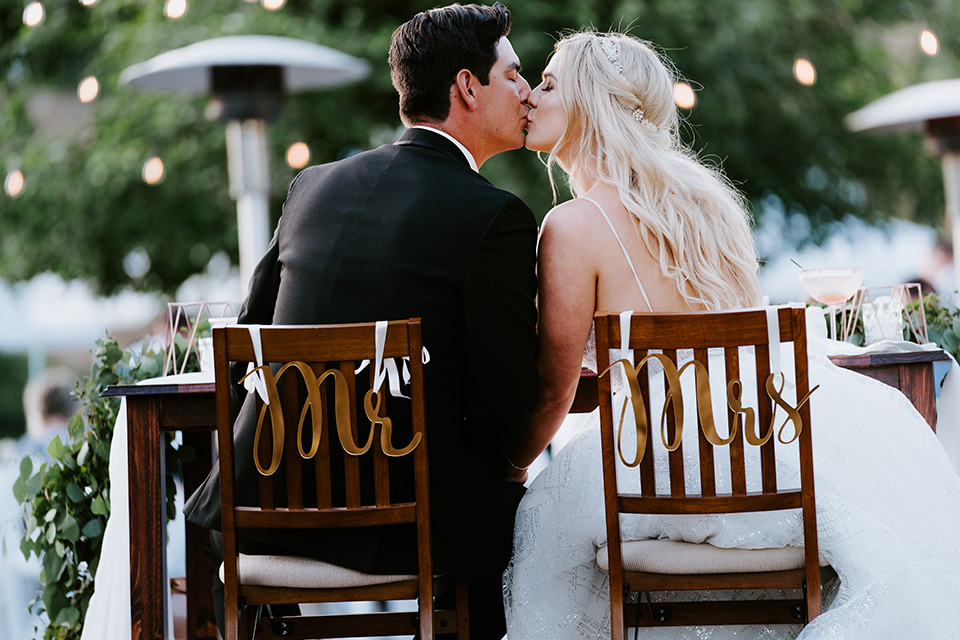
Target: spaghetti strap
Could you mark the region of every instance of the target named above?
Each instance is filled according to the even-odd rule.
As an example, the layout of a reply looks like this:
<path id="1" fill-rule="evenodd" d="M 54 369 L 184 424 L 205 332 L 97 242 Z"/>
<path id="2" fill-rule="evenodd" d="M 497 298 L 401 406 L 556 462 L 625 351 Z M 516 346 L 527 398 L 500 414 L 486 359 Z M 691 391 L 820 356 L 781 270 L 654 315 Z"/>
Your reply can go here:
<path id="1" fill-rule="evenodd" d="M 631 259 L 620 237 L 610 219 L 601 205 L 591 198 L 581 196 L 581 199 L 588 201 L 595 205 L 600 211 L 613 233 L 634 276 L 636 283 L 641 294 L 648 307 L 649 311 L 653 311 L 652 307 Z"/>

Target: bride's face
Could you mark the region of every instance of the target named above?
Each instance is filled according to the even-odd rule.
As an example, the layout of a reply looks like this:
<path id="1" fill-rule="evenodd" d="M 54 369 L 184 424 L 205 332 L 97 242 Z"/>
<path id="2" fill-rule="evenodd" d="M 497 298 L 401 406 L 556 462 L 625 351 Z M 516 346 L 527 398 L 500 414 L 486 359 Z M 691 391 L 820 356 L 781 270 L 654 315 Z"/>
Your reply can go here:
<path id="1" fill-rule="evenodd" d="M 542 81 L 531 93 L 528 99 L 530 110 L 527 116 L 528 123 L 525 144 L 526 148 L 535 151 L 550 152 L 563 133 L 566 119 L 558 88 L 557 72 L 559 68 L 558 56 L 554 56 L 544 71 L 542 77 Z"/>

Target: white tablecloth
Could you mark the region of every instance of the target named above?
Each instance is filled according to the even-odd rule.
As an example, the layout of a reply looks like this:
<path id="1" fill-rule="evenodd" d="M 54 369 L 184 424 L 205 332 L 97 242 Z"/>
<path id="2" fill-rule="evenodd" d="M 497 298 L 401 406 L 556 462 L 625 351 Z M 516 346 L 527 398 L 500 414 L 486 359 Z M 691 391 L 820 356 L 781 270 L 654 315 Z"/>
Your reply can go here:
<path id="1" fill-rule="evenodd" d="M 94 593 L 88 607 L 80 640 L 131 640 L 129 531 L 126 398 L 121 401 L 113 435 L 109 467 L 111 486 L 111 513 L 104 532 L 102 549 L 114 551 L 102 554 L 95 581 Z M 156 378 L 143 381 L 138 384 L 149 385 L 201 383 L 213 383 L 213 377 L 211 373 L 192 373 Z M 168 640 L 173 640 L 173 608 L 168 608 Z M 170 596 L 168 583 L 168 600 Z"/>

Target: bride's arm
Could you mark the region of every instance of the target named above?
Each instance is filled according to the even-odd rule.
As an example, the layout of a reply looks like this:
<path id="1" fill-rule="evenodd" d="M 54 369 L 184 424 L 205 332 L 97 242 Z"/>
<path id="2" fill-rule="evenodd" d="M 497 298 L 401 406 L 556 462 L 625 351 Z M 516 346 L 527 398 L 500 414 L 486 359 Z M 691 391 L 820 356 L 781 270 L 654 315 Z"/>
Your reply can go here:
<path id="1" fill-rule="evenodd" d="M 525 467 L 529 466 L 549 444 L 571 407 L 578 385 L 584 348 L 589 335 L 595 307 L 597 271 L 588 254 L 586 241 L 592 234 L 587 221 L 577 212 L 585 204 L 581 201 L 571 201 L 553 210 L 543 221 L 538 251 L 538 331 L 540 342 L 538 365 L 541 382 L 538 398 L 526 433 L 516 444 L 509 457 L 508 480 L 522 483 L 526 478 Z"/>

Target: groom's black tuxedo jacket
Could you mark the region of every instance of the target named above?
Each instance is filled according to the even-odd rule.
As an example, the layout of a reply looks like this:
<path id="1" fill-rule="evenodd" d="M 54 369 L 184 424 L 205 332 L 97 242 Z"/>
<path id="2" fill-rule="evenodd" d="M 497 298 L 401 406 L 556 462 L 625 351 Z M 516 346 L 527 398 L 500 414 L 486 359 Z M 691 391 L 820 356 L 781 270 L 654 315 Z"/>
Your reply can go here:
<path id="1" fill-rule="evenodd" d="M 423 341 L 431 359 L 424 369 L 435 569 L 470 580 L 495 577 L 504 569 L 510 554 L 514 513 L 523 488 L 504 482 L 507 448 L 523 431 L 538 390 L 535 293 L 536 220 L 521 199 L 495 187 L 470 168 L 461 151 L 442 135 L 419 129 L 408 129 L 398 142 L 333 163 L 306 169 L 292 183 L 274 238 L 254 274 L 239 322 L 253 324 L 348 323 L 421 317 Z M 409 530 L 380 533 L 346 531 L 288 531 L 278 536 L 253 532 L 247 537 L 371 573 L 414 572 L 415 564 L 397 565 L 398 549 L 414 543 Z M 255 504 L 257 492 L 251 445 L 257 421 L 252 396 L 247 396 L 239 413 L 237 435 L 238 503 Z M 184 510 L 189 521 L 214 529 L 220 529 L 219 472 L 215 467 L 203 485 L 189 498 Z M 408 438 L 394 417 L 394 446 L 402 446 Z M 405 413 L 399 409 L 388 411 L 391 417 Z"/>

